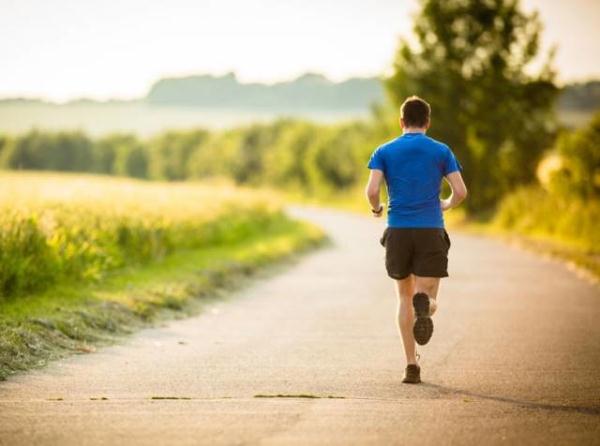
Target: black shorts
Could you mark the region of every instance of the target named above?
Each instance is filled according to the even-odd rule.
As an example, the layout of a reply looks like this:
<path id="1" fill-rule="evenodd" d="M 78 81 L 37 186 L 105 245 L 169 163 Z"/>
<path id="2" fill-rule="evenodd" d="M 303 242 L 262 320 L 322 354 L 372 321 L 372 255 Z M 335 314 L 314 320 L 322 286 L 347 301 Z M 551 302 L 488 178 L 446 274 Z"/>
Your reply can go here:
<path id="1" fill-rule="evenodd" d="M 387 227 L 382 236 L 380 242 L 386 249 L 386 267 L 388 275 L 392 278 L 400 280 L 408 277 L 411 273 L 423 277 L 447 277 L 448 253 L 451 243 L 448 234 L 444 228 L 395 228 Z"/>

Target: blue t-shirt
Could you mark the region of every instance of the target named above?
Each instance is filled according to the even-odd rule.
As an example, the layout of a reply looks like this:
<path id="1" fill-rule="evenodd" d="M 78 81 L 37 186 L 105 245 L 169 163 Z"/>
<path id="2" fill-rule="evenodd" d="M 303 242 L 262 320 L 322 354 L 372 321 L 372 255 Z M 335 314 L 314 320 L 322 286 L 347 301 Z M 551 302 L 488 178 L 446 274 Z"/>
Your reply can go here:
<path id="1" fill-rule="evenodd" d="M 440 202 L 440 191 L 442 178 L 451 173 L 462 169 L 449 147 L 442 143 L 421 133 L 406 133 L 378 147 L 373 153 L 368 164 L 368 169 L 377 169 L 383 171 L 387 186 L 389 199 L 388 206 L 388 226 L 402 228 L 444 228 L 444 222 Z"/>

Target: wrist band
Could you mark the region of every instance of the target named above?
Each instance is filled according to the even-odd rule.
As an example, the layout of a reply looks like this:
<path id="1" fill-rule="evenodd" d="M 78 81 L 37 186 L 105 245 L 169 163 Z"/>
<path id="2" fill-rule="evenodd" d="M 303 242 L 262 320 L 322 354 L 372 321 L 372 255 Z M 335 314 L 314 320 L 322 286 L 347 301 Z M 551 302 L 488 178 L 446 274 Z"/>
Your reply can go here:
<path id="1" fill-rule="evenodd" d="M 371 209 L 371 212 L 374 214 L 378 214 L 382 212 L 383 210 L 383 205 L 380 204 L 379 210 L 378 208 L 377 210 Z"/>

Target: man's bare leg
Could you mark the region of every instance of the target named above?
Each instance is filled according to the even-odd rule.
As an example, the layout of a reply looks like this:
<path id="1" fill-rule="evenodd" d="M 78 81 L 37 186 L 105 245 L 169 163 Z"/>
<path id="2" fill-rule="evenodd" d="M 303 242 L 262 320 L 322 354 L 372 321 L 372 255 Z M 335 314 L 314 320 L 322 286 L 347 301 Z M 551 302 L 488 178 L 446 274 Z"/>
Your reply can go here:
<path id="1" fill-rule="evenodd" d="M 412 300 L 415 293 L 415 277 L 410 274 L 407 278 L 395 281 L 396 287 L 396 293 L 398 298 L 397 317 L 397 324 L 403 343 L 407 364 L 417 364 L 416 357 L 416 347 L 413 333 L 414 315 Z"/>

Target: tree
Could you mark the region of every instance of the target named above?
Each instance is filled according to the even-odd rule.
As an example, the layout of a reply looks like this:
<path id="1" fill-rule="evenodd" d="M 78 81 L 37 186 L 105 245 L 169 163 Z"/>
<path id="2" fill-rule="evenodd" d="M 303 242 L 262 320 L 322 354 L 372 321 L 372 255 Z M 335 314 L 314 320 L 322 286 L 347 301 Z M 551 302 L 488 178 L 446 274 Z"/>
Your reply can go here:
<path id="1" fill-rule="evenodd" d="M 106 174 L 114 174 L 115 172 L 117 153 L 120 150 L 126 150 L 122 148 L 126 146 L 132 147 L 138 144 L 136 137 L 130 134 L 125 134 L 116 133 L 104 136 L 95 142 L 93 153 L 93 166 L 92 171 L 94 172 Z"/>
<path id="2" fill-rule="evenodd" d="M 202 179 L 214 177 L 233 177 L 233 166 L 239 155 L 240 140 L 241 136 L 239 130 L 229 130 L 222 132 L 216 132 L 210 136 L 206 142 L 198 146 L 191 156 L 186 172 L 186 177 L 194 179 Z"/>
<path id="3" fill-rule="evenodd" d="M 93 143 L 87 136 L 80 132 L 60 132 L 54 133 L 32 130 L 16 138 L 3 152 L 2 157 L 2 164 L 7 168 L 69 171 L 89 171 L 92 167 L 92 159 Z"/>
<path id="4" fill-rule="evenodd" d="M 430 135 L 447 143 L 455 152 L 464 168 L 463 174 L 471 192 L 467 205 L 470 210 L 483 209 L 494 206 L 500 196 L 516 183 L 525 183 L 534 180 L 536 166 L 544 150 L 551 144 L 554 133 L 553 105 L 557 92 L 551 67 L 552 53 L 548 55 L 542 68 L 536 74 L 531 74 L 530 65 L 539 53 L 539 38 L 542 26 L 537 13 L 527 14 L 521 11 L 517 0 L 421 0 L 421 10 L 413 28 L 419 45 L 415 48 L 407 40 L 401 40 L 393 66 L 393 73 L 386 81 L 386 86 L 392 100 L 398 107 L 408 95 L 416 94 L 427 100 L 432 106 L 432 125 Z"/>
<path id="5" fill-rule="evenodd" d="M 310 191 L 318 191 L 323 189 L 330 192 L 342 192 L 357 184 L 363 177 L 366 172 L 365 162 L 373 148 L 368 125 L 360 122 L 353 122 L 320 129 L 306 153 L 304 162 L 307 175 L 307 185 Z"/>
<path id="6" fill-rule="evenodd" d="M 258 184 L 264 180 L 265 166 L 265 154 L 274 151 L 280 144 L 280 139 L 290 125 L 289 120 L 281 119 L 269 124 L 256 124 L 240 129 L 241 139 L 238 154 L 232 166 L 233 176 L 237 183 L 244 184 Z"/>
<path id="7" fill-rule="evenodd" d="M 115 135 L 111 141 L 114 152 L 114 163 L 112 171 L 115 175 L 128 176 L 139 178 L 148 178 L 148 158 L 147 149 L 132 135 Z"/>
<path id="8" fill-rule="evenodd" d="M 315 167 L 308 161 L 307 154 L 311 145 L 318 137 L 320 129 L 315 124 L 302 121 L 295 121 L 293 122 L 287 122 L 281 134 L 277 145 L 265 153 L 263 163 L 263 181 L 268 184 L 287 187 L 299 190 L 303 189 L 307 185 L 310 169 Z"/>
<path id="9" fill-rule="evenodd" d="M 59 132 L 48 137 L 49 143 L 45 149 L 43 156 L 45 160 L 44 164 L 44 168 L 49 170 L 82 172 L 91 170 L 93 162 L 93 143 L 86 135 L 79 131 L 75 132 Z"/>
<path id="10" fill-rule="evenodd" d="M 168 180 L 172 181 L 177 180 L 184 180 L 188 174 L 188 165 L 195 151 L 208 140 L 209 133 L 205 130 L 199 129 L 200 130 L 180 131 L 171 131 L 161 134 L 150 141 L 149 156 L 149 174 L 152 179 Z"/>
<path id="11" fill-rule="evenodd" d="M 47 139 L 44 134 L 37 130 L 32 130 L 24 134 L 14 138 L 13 142 L 3 151 L 2 158 L 2 164 L 4 168 L 19 169 L 42 169 L 46 168 L 44 164 L 43 154 L 45 145 L 47 143 Z"/>
<path id="12" fill-rule="evenodd" d="M 4 150 L 9 144 L 9 138 L 5 135 L 0 135 L 0 160 L 2 160 L 2 154 Z"/>

